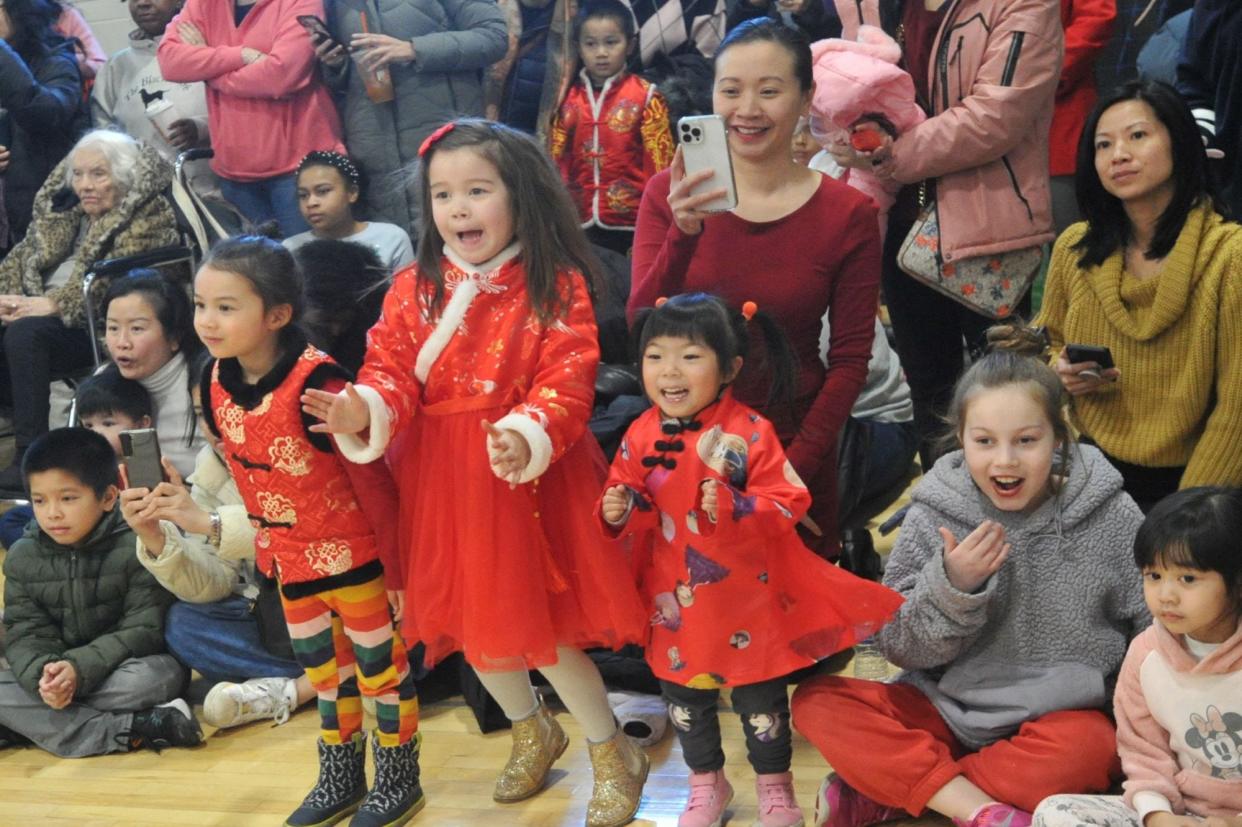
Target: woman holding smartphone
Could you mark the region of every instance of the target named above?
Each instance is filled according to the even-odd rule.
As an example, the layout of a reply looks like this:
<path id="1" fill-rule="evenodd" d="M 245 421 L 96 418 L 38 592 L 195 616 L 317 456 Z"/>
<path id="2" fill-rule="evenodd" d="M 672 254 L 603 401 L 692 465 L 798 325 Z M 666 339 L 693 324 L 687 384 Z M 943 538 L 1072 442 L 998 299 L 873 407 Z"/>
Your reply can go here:
<path id="1" fill-rule="evenodd" d="M 1038 322 L 1046 326 L 1057 360 L 1054 367 L 1072 398 L 1072 414 L 1083 437 L 1096 444 L 1122 473 L 1124 487 L 1144 511 L 1177 489 L 1208 485 L 1242 486 L 1242 309 L 1242 227 L 1223 218 L 1207 173 L 1205 151 L 1191 111 L 1173 88 L 1159 82 L 1131 82 L 1101 101 L 1086 123 L 1078 148 L 1076 188 L 1085 221 L 1071 226 L 1055 244 Z M 1098 362 L 1069 359 L 1069 352 L 1082 345 L 1107 347 L 1116 366 L 1102 370 Z"/>
<path id="2" fill-rule="evenodd" d="M 401 0 L 383 5 L 365 0 L 337 0 L 331 4 L 327 25 L 333 39 L 311 35 L 329 87 L 343 95 L 342 115 L 346 142 L 365 179 L 364 218 L 395 224 L 417 239 L 418 204 L 404 170 L 419 158 L 417 151 L 424 139 L 440 125 L 461 116 L 483 115 L 482 70 L 505 55 L 508 41 L 504 16 L 495 0 Z"/>
<path id="3" fill-rule="evenodd" d="M 799 359 L 794 407 L 765 405 L 767 387 L 762 348 L 755 344 L 734 387 L 737 397 L 772 420 L 791 462 L 814 496 L 805 541 L 822 554 L 833 557 L 837 551 L 836 439 L 865 380 L 874 329 L 880 261 L 880 242 L 876 209 L 865 194 L 794 162 L 790 145 L 800 117 L 808 113 L 813 87 L 810 46 L 800 32 L 767 19 L 744 22 L 730 33 L 716 52 L 712 110 L 724 120 L 738 206 L 729 212 L 709 213 L 703 207 L 726 193 L 729 169 L 703 170 L 687 176 L 680 149 L 670 170 L 655 175 L 646 188 L 637 219 L 629 316 L 660 298 L 690 291 L 714 292 L 735 308 L 750 300 L 782 322 Z M 831 322 L 827 369 L 819 356 L 819 338 L 825 312 Z"/>

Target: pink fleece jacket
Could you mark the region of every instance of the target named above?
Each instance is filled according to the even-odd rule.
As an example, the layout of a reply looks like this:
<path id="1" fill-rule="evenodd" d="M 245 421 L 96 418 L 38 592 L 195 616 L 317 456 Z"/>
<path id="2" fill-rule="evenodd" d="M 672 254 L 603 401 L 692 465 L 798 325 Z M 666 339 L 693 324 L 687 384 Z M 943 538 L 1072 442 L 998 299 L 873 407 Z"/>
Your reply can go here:
<path id="1" fill-rule="evenodd" d="M 244 182 L 263 180 L 292 172 L 305 154 L 313 150 L 344 151 L 339 118 L 328 89 L 319 81 L 314 53 L 308 34 L 297 21 L 297 15 L 324 16 L 323 0 L 258 0 L 239 26 L 234 25 L 234 3 L 221 0 L 188 0 L 180 14 L 170 22 L 156 53 L 165 79 L 174 82 L 206 81 L 209 127 L 215 154 L 211 168 L 223 178 Z M 202 33 L 208 46 L 196 46 L 185 43 L 177 26 L 189 22 Z M 248 65 L 241 55 L 245 46 L 263 53 L 265 57 Z"/>
<path id="2" fill-rule="evenodd" d="M 1186 649 L 1181 636 L 1174 636 L 1157 621 L 1132 642 L 1122 667 L 1114 695 L 1118 748 L 1126 778 L 1124 785 L 1126 802 L 1143 818 L 1149 812 L 1165 811 L 1202 817 L 1242 815 L 1242 628 L 1200 661 Z"/>

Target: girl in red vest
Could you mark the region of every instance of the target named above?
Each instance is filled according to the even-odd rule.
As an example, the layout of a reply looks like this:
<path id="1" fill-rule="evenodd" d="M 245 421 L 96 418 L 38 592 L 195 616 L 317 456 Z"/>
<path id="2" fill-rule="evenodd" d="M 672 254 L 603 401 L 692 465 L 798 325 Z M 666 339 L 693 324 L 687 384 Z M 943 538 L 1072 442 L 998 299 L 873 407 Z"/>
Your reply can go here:
<path id="1" fill-rule="evenodd" d="M 734 792 L 726 776 L 716 711 L 720 687 L 732 687 L 732 707 L 741 717 L 750 762 L 755 772 L 761 827 L 793 827 L 804 823 L 792 786 L 788 675 L 868 637 L 897 612 L 902 599 L 891 590 L 856 577 L 823 560 L 800 542 L 796 529 L 812 498 L 788 460 L 771 423 L 734 398 L 730 387 L 748 350 L 748 320 L 755 315 L 753 302 L 736 314 L 715 296 L 697 292 L 664 301 L 642 322 L 640 348 L 644 389 L 654 405 L 630 426 L 616 457 L 598 509 L 606 534 L 636 536 L 635 548 L 655 548 L 635 565 L 653 614 L 647 658 L 660 683 L 691 774 L 689 796 L 679 827 L 717 826 Z M 755 318 L 767 341 L 773 401 L 792 395 L 793 371 L 790 346 L 768 318 Z"/>
<path id="2" fill-rule="evenodd" d="M 215 360 L 203 387 L 204 415 L 220 442 L 255 529 L 256 564 L 265 575 L 277 577 L 295 655 L 317 691 L 322 723 L 319 782 L 285 823 L 287 827 L 334 824 L 356 810 L 352 825 L 404 825 L 425 803 L 419 781 L 416 692 L 403 641 L 394 628 L 389 609 L 401 613 L 404 585 L 391 516 L 396 510 L 393 482 L 382 460 L 361 466 L 341 458 L 326 435 L 311 432 L 298 403 L 306 389 L 339 390 L 350 376 L 326 354 L 309 346 L 298 324 L 304 291 L 292 255 L 277 242 L 254 236 L 224 240 L 212 249 L 194 281 L 195 329 Z M 374 734 L 375 783 L 367 792 L 360 692 L 375 699 L 378 726 Z"/>
<path id="3" fill-rule="evenodd" d="M 326 421 L 314 429 L 333 432 L 344 455 L 362 461 L 379 458 L 396 434 L 403 548 L 409 568 L 406 633 L 424 642 L 431 662 L 459 649 L 514 724 L 512 754 L 494 789 L 497 802 L 517 801 L 539 792 L 553 762 L 567 747 L 567 737 L 533 692 L 527 670 L 538 667 L 580 724 L 587 738 L 596 782 L 585 820 L 589 827 L 611 827 L 629 822 L 637 810 L 648 767 L 647 757 L 616 727 L 599 673 L 581 648 L 640 641 L 646 620 L 620 550 L 600 536 L 591 516 L 592 500 L 604 477 L 605 459 L 587 430 L 600 351 L 588 285 L 591 255 L 562 184 L 544 152 L 530 137 L 499 124 L 469 119 L 452 122 L 431 135 L 420 150 L 424 223 L 416 266 L 396 273 L 356 385 L 339 394 L 310 390 L 304 397 L 305 411 Z"/>
<path id="4" fill-rule="evenodd" d="M 580 220 L 592 242 L 624 254 L 632 247 L 638 207 L 648 178 L 671 165 L 674 149 L 667 104 L 652 82 L 626 71 L 626 62 L 636 42 L 633 14 L 620 0 L 586 0 L 574 21 L 573 40 L 579 55 L 580 75 L 567 94 L 548 133 L 550 150 L 578 208 Z"/>

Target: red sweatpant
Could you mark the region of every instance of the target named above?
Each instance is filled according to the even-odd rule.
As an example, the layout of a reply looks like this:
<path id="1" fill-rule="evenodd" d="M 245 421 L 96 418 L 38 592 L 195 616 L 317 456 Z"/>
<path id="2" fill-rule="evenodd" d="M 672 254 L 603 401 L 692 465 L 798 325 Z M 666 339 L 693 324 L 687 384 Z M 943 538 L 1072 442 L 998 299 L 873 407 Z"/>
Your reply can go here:
<path id="1" fill-rule="evenodd" d="M 961 774 L 993 798 L 1030 812 L 1048 795 L 1104 792 L 1121 773 L 1116 748 L 1114 724 L 1098 710 L 1057 711 L 1023 724 L 1015 735 L 972 753 L 959 742 L 928 698 L 913 686 L 827 676 L 805 681 L 792 696 L 793 725 L 817 747 L 839 776 L 862 795 L 884 805 L 901 807 L 918 817 L 931 797 L 953 778 Z"/>

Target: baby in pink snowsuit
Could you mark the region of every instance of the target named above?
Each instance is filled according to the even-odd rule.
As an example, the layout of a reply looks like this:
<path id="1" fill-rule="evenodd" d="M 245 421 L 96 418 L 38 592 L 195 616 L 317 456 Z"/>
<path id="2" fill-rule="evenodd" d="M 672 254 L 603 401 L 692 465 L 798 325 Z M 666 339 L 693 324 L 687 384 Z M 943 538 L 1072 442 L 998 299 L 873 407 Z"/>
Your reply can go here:
<path id="1" fill-rule="evenodd" d="M 894 138 L 925 120 L 926 115 L 918 104 L 912 78 L 898 64 L 901 58 L 901 47 L 878 26 L 860 25 L 855 39 L 835 38 L 818 41 L 812 45 L 815 92 L 811 103 L 812 130 L 820 144 L 828 144 L 845 132 L 858 150 L 874 149 L 882 142 L 884 133 Z M 870 196 L 879 208 L 881 236 L 885 231 L 888 213 L 901 186 L 894 182 L 883 182 L 867 170 L 846 169 L 843 178 L 848 184 Z M 852 33 L 848 30 L 842 33 L 848 38 Z"/>

